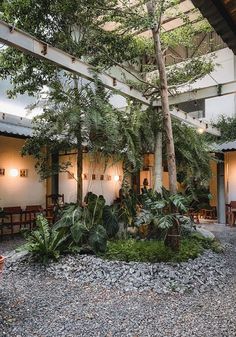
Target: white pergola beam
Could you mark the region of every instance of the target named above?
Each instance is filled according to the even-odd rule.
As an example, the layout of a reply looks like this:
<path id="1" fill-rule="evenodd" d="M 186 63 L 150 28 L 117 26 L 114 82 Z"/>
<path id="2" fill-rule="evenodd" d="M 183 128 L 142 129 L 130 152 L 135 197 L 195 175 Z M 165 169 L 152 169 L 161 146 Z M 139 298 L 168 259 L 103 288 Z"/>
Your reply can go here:
<path id="1" fill-rule="evenodd" d="M 232 94 L 236 94 L 236 81 L 232 81 L 227 83 L 215 85 L 208 87 L 203 88 L 195 89 L 181 93 L 179 93 L 175 96 L 169 96 L 169 101 L 170 105 L 177 105 L 177 104 L 196 100 L 213 98 Z M 154 102 L 154 106 L 161 106 L 161 101 L 159 100 Z"/>
<path id="2" fill-rule="evenodd" d="M 32 55 L 38 58 L 47 60 L 66 70 L 79 74 L 82 77 L 89 80 L 94 81 L 94 73 L 95 69 L 90 65 L 80 60 L 65 52 L 37 39 L 31 35 L 19 29 L 13 29 L 12 26 L 0 20 L 0 41 L 5 44 Z M 98 76 L 106 88 L 118 91 L 121 95 L 135 99 L 146 105 L 150 105 L 150 99 L 144 97 L 142 93 L 128 85 L 105 73 L 99 73 Z"/>
<path id="3" fill-rule="evenodd" d="M 78 74 L 83 78 L 94 81 L 94 68 L 90 65 L 59 49 L 47 44 L 44 42 L 37 39 L 31 35 L 17 28 L 13 28 L 12 26 L 1 20 L 0 21 L 0 42 L 34 56 L 34 57 L 46 60 L 65 70 Z M 98 77 L 102 82 L 105 87 L 113 91 L 117 92 L 117 94 L 137 100 L 147 106 L 151 105 L 151 100 L 143 96 L 142 93 L 128 85 L 105 73 L 99 73 Z M 206 132 L 211 133 L 216 135 L 220 135 L 220 132 L 215 128 L 211 127 L 205 123 L 191 117 L 187 113 L 181 112 L 176 113 L 174 109 L 173 111 L 171 111 L 172 116 L 182 120 L 196 127 L 200 127 L 206 130 Z M 159 106 L 158 102 L 156 102 L 156 106 Z"/>
<path id="4" fill-rule="evenodd" d="M 174 108 L 170 110 L 172 115 L 173 116 L 183 122 L 185 122 L 188 124 L 190 124 L 197 128 L 203 132 L 211 133 L 212 134 L 218 136 L 220 136 L 220 131 L 216 128 L 212 126 L 212 125 L 200 120 L 190 116 L 186 113 L 183 111 L 179 109 Z"/>

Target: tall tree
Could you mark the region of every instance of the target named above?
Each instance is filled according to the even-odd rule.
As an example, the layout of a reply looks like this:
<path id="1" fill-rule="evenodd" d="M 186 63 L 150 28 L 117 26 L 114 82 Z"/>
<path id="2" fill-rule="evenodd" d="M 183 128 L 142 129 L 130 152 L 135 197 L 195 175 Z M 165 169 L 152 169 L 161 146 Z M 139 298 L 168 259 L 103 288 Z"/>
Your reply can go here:
<path id="1" fill-rule="evenodd" d="M 189 84 L 213 70 L 213 61 L 203 57 L 195 50 L 192 57 L 186 58 L 184 63 L 167 67 L 166 62 L 167 56 L 170 50 L 178 46 L 194 48 L 194 38 L 196 33 L 208 27 L 203 25 L 193 26 L 187 17 L 183 17 L 184 25 L 174 31 L 164 32 L 161 26 L 163 16 L 168 17 L 168 11 L 178 4 L 178 0 L 154 0 L 148 1 L 138 0 L 134 3 L 127 0 L 118 1 L 114 0 L 79 0 L 72 2 L 65 2 L 65 0 L 58 0 L 54 2 L 15 0 L 10 2 L 3 0 L 0 7 L 3 14 L 3 19 L 16 25 L 48 43 L 52 44 L 78 57 L 82 57 L 100 69 L 116 66 L 124 70 L 124 76 L 128 74 L 132 76 L 133 82 L 143 90 L 144 94 L 153 98 L 161 97 L 164 132 L 165 136 L 170 188 L 171 192 L 175 193 L 177 187 L 175 153 L 168 97 L 169 92 L 174 93 L 180 85 Z M 67 83 L 68 73 L 62 72 L 54 66 L 45 61 L 40 61 L 16 51 L 10 47 L 0 53 L 0 61 L 2 69 L 1 77 L 11 76 L 13 87 L 8 93 L 12 96 L 18 93 L 27 93 L 34 96 L 42 91 L 45 85 L 53 89 L 58 85 L 58 79 L 63 75 L 62 83 Z M 134 33 L 151 30 L 153 39 L 136 37 Z M 51 100 L 56 100 L 64 94 L 56 90 L 52 90 Z M 109 20 L 114 22 L 114 30 L 106 30 L 105 23 Z M 160 147 L 160 134 L 156 133 L 156 149 Z M 139 61 L 146 59 L 152 59 L 154 55 L 155 62 L 147 64 Z M 160 161 L 155 160 L 156 168 L 160 167 Z M 161 169 L 155 171 L 157 179 Z M 154 76 L 150 76 L 150 71 L 154 71 Z M 17 62 L 18 68 L 14 68 Z M 143 72 L 137 74 L 137 70 Z M 123 131 L 127 134 L 125 127 Z"/>
<path id="2" fill-rule="evenodd" d="M 152 34 L 152 47 L 155 61 L 153 70 L 158 70 L 158 76 L 153 80 L 157 83 L 149 83 L 150 87 L 146 86 L 146 92 L 149 89 L 152 95 L 156 92 L 160 96 L 163 119 L 163 129 L 165 134 L 167 162 L 168 166 L 169 186 L 170 192 L 174 194 L 177 193 L 177 176 L 175 150 L 172 126 L 170 111 L 169 100 L 170 85 L 168 85 L 168 76 L 171 84 L 181 85 L 187 82 L 192 82 L 199 78 L 208 72 L 212 70 L 212 61 L 207 62 L 199 57 L 192 58 L 192 71 L 189 66 L 189 59 L 185 60 L 185 64 L 176 65 L 168 71 L 165 63 L 166 59 L 165 55 L 170 47 L 176 46 L 176 42 L 186 47 L 192 43 L 190 41 L 196 33 L 190 23 L 187 17 L 185 19 L 185 25 L 179 30 L 177 29 L 175 33 L 172 32 L 163 34 L 162 27 L 163 18 L 168 16 L 168 11 L 179 3 L 179 1 L 173 0 L 158 0 L 143 1 L 141 0 L 131 4 L 127 1 L 123 1 L 118 13 L 113 13 L 112 19 L 120 23 L 118 30 L 132 29 L 133 31 L 140 32 L 151 30 Z M 159 189 L 157 182 L 161 180 L 160 161 L 158 157 L 162 155 L 156 151 L 161 150 L 161 134 L 157 132 L 155 140 L 155 188 Z M 176 222 L 175 226 L 171 228 L 168 239 L 168 243 L 173 248 L 177 250 L 179 247 L 179 238 L 178 223 Z M 185 36 L 180 37 L 181 29 L 185 31 Z M 145 15 L 144 4 L 147 10 L 147 15 Z M 183 19 L 183 12 L 181 16 Z M 198 74 L 196 71 L 198 68 Z"/>
<path id="3" fill-rule="evenodd" d="M 160 35 L 161 24 L 162 12 L 162 8 L 164 4 L 164 1 L 160 1 L 159 19 L 156 14 L 157 10 L 155 1 L 149 1 L 147 4 L 148 15 L 153 21 L 152 33 L 154 45 L 156 61 L 159 73 L 160 85 L 160 92 L 162 108 L 164 129 L 166 134 L 167 141 L 166 145 L 167 153 L 167 158 L 169 178 L 169 185 L 171 193 L 177 193 L 177 179 L 176 168 L 175 153 L 173 136 L 171 120 L 169 104 L 168 94 L 168 87 L 166 70 L 165 66 L 164 57 L 162 53 L 162 49 Z"/>

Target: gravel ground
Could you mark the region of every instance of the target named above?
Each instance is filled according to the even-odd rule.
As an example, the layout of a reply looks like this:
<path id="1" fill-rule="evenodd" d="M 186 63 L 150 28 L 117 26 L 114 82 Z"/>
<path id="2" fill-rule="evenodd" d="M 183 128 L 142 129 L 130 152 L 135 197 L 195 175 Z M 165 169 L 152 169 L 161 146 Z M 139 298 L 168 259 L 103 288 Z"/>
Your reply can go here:
<path id="1" fill-rule="evenodd" d="M 21 236 L 15 236 L 14 238 L 8 237 L 10 238 L 4 238 L 4 239 L 0 241 L 0 254 L 4 254 L 5 252 L 10 251 L 14 249 L 20 245 L 25 241 Z"/>
<path id="2" fill-rule="evenodd" d="M 175 337 L 236 337 L 236 325 L 235 321 L 236 303 L 236 229 L 220 226 L 209 226 L 227 246 L 225 255 L 214 256 L 208 259 L 208 255 L 202 258 L 209 260 L 206 267 L 205 261 L 199 271 L 201 279 L 205 269 L 211 267 L 211 263 L 217 263 L 218 273 L 211 269 L 216 284 L 212 285 L 207 277 L 204 291 L 198 292 L 200 284 L 196 283 L 196 290 L 182 293 L 175 291 L 166 294 L 146 289 L 140 293 L 139 288 L 127 289 L 122 284 L 117 287 L 98 278 L 91 283 L 92 274 L 86 277 L 83 270 L 79 273 L 70 270 L 60 269 L 60 263 L 55 265 L 55 268 L 40 268 L 36 266 L 29 267 L 27 263 L 13 264 L 5 271 L 0 288 L 0 336 L 17 337 L 58 337 L 63 336 L 67 337 L 84 336 L 89 337 L 122 336 L 142 337 L 140 336 Z M 184 265 L 192 270 L 197 261 Z M 178 268 L 181 275 L 185 270 L 180 266 L 173 266 L 171 268 Z M 131 269 L 136 269 L 132 264 L 127 272 L 128 275 Z M 86 266 L 90 268 L 91 260 Z M 128 281 L 122 275 L 122 280 Z M 98 267 L 94 266 L 95 273 Z M 227 273 L 229 268 L 232 274 Z M 146 272 L 143 278 L 147 277 Z M 117 270 L 121 269 L 120 265 Z"/>

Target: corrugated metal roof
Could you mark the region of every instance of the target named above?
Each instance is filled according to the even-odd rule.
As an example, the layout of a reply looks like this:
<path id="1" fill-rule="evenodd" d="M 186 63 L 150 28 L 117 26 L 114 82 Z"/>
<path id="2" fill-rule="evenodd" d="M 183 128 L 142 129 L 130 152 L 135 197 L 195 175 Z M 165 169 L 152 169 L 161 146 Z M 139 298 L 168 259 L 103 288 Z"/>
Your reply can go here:
<path id="1" fill-rule="evenodd" d="M 224 151 L 222 152 L 228 151 L 232 151 L 236 150 L 236 140 L 234 141 L 226 142 L 217 146 L 216 149 L 219 151 Z"/>
<path id="2" fill-rule="evenodd" d="M 18 137 L 29 137 L 32 135 L 32 131 L 31 120 L 26 118 L 12 115 L 4 113 L 0 113 L 0 135 L 6 135 Z"/>

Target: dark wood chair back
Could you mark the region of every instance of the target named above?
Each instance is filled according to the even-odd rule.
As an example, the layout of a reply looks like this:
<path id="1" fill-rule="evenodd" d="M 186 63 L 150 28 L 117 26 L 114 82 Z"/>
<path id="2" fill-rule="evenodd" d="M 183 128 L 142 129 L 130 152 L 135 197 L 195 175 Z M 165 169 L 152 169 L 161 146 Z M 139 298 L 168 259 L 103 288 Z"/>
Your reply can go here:
<path id="1" fill-rule="evenodd" d="M 14 206 L 12 207 L 3 207 L 3 209 L 4 213 L 9 214 L 21 214 L 22 212 L 22 208 L 19 206 Z"/>
<path id="2" fill-rule="evenodd" d="M 230 208 L 232 209 L 236 209 L 236 201 L 231 201 L 230 204 Z"/>
<path id="3" fill-rule="evenodd" d="M 32 212 L 39 212 L 43 211 L 43 209 L 41 205 L 27 205 L 25 209 L 25 211 Z"/>
<path id="4" fill-rule="evenodd" d="M 39 213 L 43 213 L 44 210 L 43 209 L 41 205 L 27 205 L 24 212 L 25 216 L 24 220 L 24 224 L 29 225 L 30 230 L 31 229 L 35 227 L 36 223 L 36 218 Z"/>
<path id="5" fill-rule="evenodd" d="M 64 204 L 64 194 L 53 194 L 49 195 L 46 195 L 46 218 L 50 224 L 53 224 L 56 220 L 56 216 L 57 212 Z"/>
<path id="6" fill-rule="evenodd" d="M 12 235 L 13 235 L 21 230 L 22 226 L 22 208 L 19 206 L 14 206 L 10 207 L 3 207 L 4 217 L 2 220 L 1 229 L 1 237 L 3 234 L 3 229 L 10 229 L 11 236 Z"/>
<path id="7" fill-rule="evenodd" d="M 46 210 L 49 207 L 55 206 L 59 206 L 64 205 L 64 194 L 49 194 L 51 195 L 46 195 Z"/>

